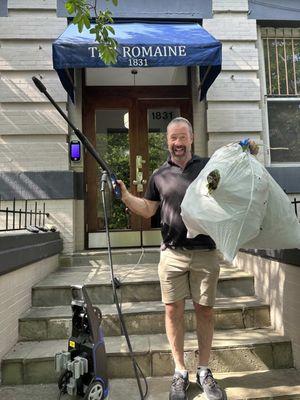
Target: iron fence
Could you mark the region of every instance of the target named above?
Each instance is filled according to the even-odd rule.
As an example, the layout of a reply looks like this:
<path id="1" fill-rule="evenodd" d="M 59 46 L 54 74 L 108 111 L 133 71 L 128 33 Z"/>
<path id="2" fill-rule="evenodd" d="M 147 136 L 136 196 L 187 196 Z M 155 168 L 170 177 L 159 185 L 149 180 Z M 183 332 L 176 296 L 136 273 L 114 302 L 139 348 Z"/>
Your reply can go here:
<path id="1" fill-rule="evenodd" d="M 30 226 L 45 227 L 45 220 L 47 216 L 47 218 L 51 215 L 46 212 L 45 201 L 42 205 L 42 210 L 38 209 L 38 202 L 35 200 L 33 210 L 29 205 L 28 200 L 25 200 L 24 209 L 21 208 L 17 209 L 16 206 L 16 201 L 17 200 L 13 199 L 12 204 L 12 208 L 6 207 L 2 209 L 2 201 L 0 197 L 0 219 L 1 223 L 0 227 L 0 231 L 8 231 L 21 230 L 25 229 Z M 2 228 L 4 224 L 5 228 Z"/>
<path id="2" fill-rule="evenodd" d="M 0 197 L 0 231 L 6 231 L 21 230 L 25 229 L 29 226 L 33 226 L 44 227 L 46 217 L 49 218 L 50 214 L 46 212 L 45 201 L 42 205 L 43 209 L 38 211 L 38 203 L 36 200 L 34 203 L 34 209 L 29 209 L 28 204 L 28 200 L 25 200 L 24 211 L 22 208 L 16 209 L 16 201 L 14 198 L 12 204 L 12 210 L 7 207 L 4 210 L 2 207 L 2 201 Z M 298 206 L 300 203 L 295 197 L 291 203 L 294 207 L 295 214 L 298 218 Z M 2 227 L 4 221 L 5 228 Z"/>
<path id="3" fill-rule="evenodd" d="M 291 202 L 294 206 L 295 213 L 298 218 L 298 204 L 300 204 L 300 200 L 297 200 L 295 197 L 294 200 Z"/>

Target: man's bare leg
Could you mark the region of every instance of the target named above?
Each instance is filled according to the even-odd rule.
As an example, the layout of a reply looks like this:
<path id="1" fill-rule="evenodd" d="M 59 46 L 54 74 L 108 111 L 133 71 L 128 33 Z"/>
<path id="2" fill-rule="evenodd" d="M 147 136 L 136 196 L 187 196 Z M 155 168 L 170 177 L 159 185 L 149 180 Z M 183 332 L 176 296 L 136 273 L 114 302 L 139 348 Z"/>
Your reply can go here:
<path id="1" fill-rule="evenodd" d="M 185 370 L 184 355 L 184 333 L 185 329 L 184 318 L 184 314 L 185 300 L 181 300 L 174 303 L 169 304 L 165 304 L 165 319 L 166 331 L 169 343 L 170 344 L 176 370 Z"/>
<path id="2" fill-rule="evenodd" d="M 212 342 L 214 327 L 214 312 L 212 307 L 204 306 L 194 303 L 197 321 L 197 331 L 199 354 L 199 362 L 197 372 L 197 377 L 196 375 L 197 382 L 201 387 L 204 392 L 207 399 L 220 400 L 227 400 L 226 392 L 222 389 L 214 379 L 211 371 L 207 368 L 208 366 L 210 355 Z"/>
<path id="3" fill-rule="evenodd" d="M 198 304 L 194 302 L 194 306 L 196 315 L 197 327 L 197 334 L 199 354 L 199 365 L 203 366 L 207 366 L 209 361 L 211 349 L 214 327 L 214 311 L 212 307 L 205 306 Z"/>

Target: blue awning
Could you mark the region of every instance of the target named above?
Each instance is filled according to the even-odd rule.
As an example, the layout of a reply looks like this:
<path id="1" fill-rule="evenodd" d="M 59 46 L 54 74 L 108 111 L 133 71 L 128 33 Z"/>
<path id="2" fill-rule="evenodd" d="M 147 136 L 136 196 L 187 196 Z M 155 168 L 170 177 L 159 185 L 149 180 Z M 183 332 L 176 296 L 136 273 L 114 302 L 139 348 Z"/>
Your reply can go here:
<path id="1" fill-rule="evenodd" d="M 200 66 L 200 101 L 204 98 L 208 89 L 221 70 L 221 43 L 211 35 L 197 23 L 117 23 L 113 25 L 115 32 L 114 38 L 118 41 L 117 58 L 117 63 L 108 67 L 122 67 L 126 68 L 141 67 Z M 71 24 L 53 44 L 53 64 L 65 89 L 73 99 L 73 85 L 70 70 L 74 68 L 103 68 L 107 67 L 99 56 L 94 35 L 90 34 L 89 30 L 85 29 L 80 33 L 76 25 Z"/>

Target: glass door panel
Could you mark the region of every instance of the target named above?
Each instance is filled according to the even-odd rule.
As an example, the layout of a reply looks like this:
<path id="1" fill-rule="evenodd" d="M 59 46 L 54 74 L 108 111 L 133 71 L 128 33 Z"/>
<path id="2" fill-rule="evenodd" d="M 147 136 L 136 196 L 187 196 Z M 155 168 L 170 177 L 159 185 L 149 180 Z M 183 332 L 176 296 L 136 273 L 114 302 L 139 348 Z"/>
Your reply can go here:
<path id="1" fill-rule="evenodd" d="M 176 107 L 159 107 L 157 108 L 148 108 L 147 112 L 148 130 L 148 138 L 149 172 L 149 176 L 166 161 L 168 157 L 167 139 L 166 137 L 167 127 L 170 121 L 174 118 L 180 116 L 180 108 Z M 161 224 L 160 217 L 160 209 L 158 209 L 155 215 L 151 219 L 151 224 L 149 228 L 159 228 Z"/>
<path id="2" fill-rule="evenodd" d="M 104 109 L 95 111 L 96 148 L 100 155 L 106 162 L 119 179 L 123 181 L 128 188 L 130 185 L 130 158 L 129 135 L 129 113 L 127 109 Z M 130 227 L 130 214 L 126 213 L 124 204 L 121 201 L 114 199 L 110 191 L 106 193 L 110 229 L 126 229 Z M 97 190 L 97 225 L 100 230 L 104 229 L 103 210 L 101 191 Z M 97 181 L 99 185 L 101 177 L 100 167 L 98 165 L 97 170 Z"/>
<path id="3" fill-rule="evenodd" d="M 175 107 L 171 108 L 163 107 L 158 108 L 152 108 L 148 109 L 147 115 L 148 125 L 148 141 L 149 163 L 149 173 L 152 174 L 154 170 L 163 164 L 166 160 L 168 156 L 167 142 L 166 138 L 167 126 L 172 119 L 180 116 L 180 109 Z"/>

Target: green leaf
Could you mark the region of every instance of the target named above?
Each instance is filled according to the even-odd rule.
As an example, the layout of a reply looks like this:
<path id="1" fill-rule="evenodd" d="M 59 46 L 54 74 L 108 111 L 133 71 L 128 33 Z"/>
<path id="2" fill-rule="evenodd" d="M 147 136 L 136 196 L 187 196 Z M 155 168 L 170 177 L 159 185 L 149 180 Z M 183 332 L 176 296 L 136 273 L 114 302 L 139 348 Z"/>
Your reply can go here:
<path id="1" fill-rule="evenodd" d="M 114 23 L 111 10 L 102 8 L 96 10 L 95 17 L 95 22 L 91 28 L 90 16 L 91 18 L 90 11 L 93 8 L 94 0 L 66 0 L 65 6 L 69 13 L 74 14 L 73 23 L 78 26 L 79 33 L 81 32 L 85 26 L 94 37 L 95 42 L 98 43 L 98 47 L 99 55 L 106 64 L 111 64 L 116 62 L 117 56 L 116 47 L 117 49 L 117 41 L 111 36 L 115 35 L 115 31 L 112 25 Z M 118 0 L 106 0 L 106 4 L 112 1 L 113 6 L 118 6 Z"/>
<path id="2" fill-rule="evenodd" d="M 117 41 L 113 38 L 111 38 L 112 45 L 113 45 L 115 49 L 116 47 L 117 49 L 118 45 Z"/>
<path id="3" fill-rule="evenodd" d="M 84 24 L 88 30 L 90 27 L 90 21 L 87 15 L 86 14 L 83 18 Z"/>
<path id="4" fill-rule="evenodd" d="M 102 36 L 100 36 L 99 32 L 96 32 L 95 39 L 98 43 L 102 43 L 103 39 L 102 41 Z"/>
<path id="5" fill-rule="evenodd" d="M 106 28 L 107 27 L 103 27 L 102 33 L 104 41 L 107 41 L 108 37 L 108 32 Z"/>
<path id="6" fill-rule="evenodd" d="M 107 11 L 104 13 L 105 18 L 112 23 L 113 23 L 112 14 L 109 10 L 105 10 Z"/>
<path id="7" fill-rule="evenodd" d="M 75 24 L 75 25 L 79 23 L 81 17 L 81 13 L 80 13 L 76 14 L 76 15 L 73 19 L 73 24 Z"/>
<path id="8" fill-rule="evenodd" d="M 106 25 L 106 29 L 108 30 L 113 34 L 115 34 L 115 32 L 114 28 L 110 25 Z"/>
<path id="9" fill-rule="evenodd" d="M 78 23 L 78 29 L 80 33 L 81 33 L 83 29 L 84 21 L 83 19 L 80 19 Z"/>
<path id="10" fill-rule="evenodd" d="M 71 14 L 75 11 L 75 8 L 73 3 L 69 1 L 65 3 L 65 7 L 68 13 Z"/>
<path id="11" fill-rule="evenodd" d="M 101 48 L 100 53 L 101 57 L 106 64 L 115 64 L 116 62 L 117 55 L 116 51 L 112 48 L 107 46 L 101 46 Z"/>

